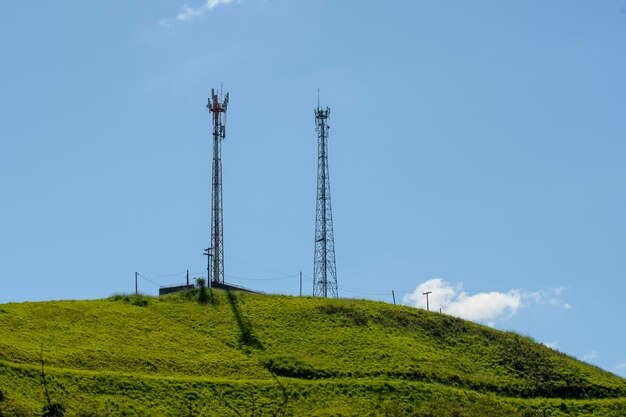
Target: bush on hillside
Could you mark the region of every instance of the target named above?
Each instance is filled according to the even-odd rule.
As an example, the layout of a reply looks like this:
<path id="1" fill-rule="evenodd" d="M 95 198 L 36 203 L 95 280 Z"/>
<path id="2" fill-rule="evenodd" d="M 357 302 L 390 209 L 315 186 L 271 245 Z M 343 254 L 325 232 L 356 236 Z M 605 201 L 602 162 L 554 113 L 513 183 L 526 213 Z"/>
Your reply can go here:
<path id="1" fill-rule="evenodd" d="M 48 404 L 43 407 L 43 412 L 42 417 L 63 417 L 65 412 L 65 407 L 61 404 L 57 402 L 53 402 L 49 404 Z"/>
<path id="2" fill-rule="evenodd" d="M 297 357 L 289 355 L 275 355 L 267 358 L 263 361 L 263 366 L 269 371 L 279 376 L 306 379 L 328 378 L 332 374 L 325 370 L 315 368 L 310 364 Z"/>
<path id="3" fill-rule="evenodd" d="M 143 307 L 148 306 L 150 297 L 140 294 L 131 294 L 133 295 L 125 294 L 115 294 L 108 299 L 114 301 L 120 301 L 131 304 L 137 306 Z"/>
<path id="4" fill-rule="evenodd" d="M 199 288 L 200 289 L 199 293 L 198 302 L 201 304 L 207 304 L 209 300 L 208 292 L 207 291 L 206 286 L 206 282 L 204 278 L 196 278 L 196 284 Z"/>

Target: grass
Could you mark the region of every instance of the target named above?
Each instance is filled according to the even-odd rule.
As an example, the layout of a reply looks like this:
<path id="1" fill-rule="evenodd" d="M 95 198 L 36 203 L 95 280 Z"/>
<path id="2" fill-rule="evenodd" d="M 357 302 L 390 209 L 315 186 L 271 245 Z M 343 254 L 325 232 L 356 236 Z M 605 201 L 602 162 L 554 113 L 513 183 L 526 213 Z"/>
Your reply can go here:
<path id="1" fill-rule="evenodd" d="M 378 302 L 264 295 L 210 290 L 201 304 L 196 290 L 158 298 L 118 295 L 103 300 L 0 304 L 0 416 L 39 416 L 45 401 L 40 373 L 42 349 L 50 397 L 66 406 L 66 416 L 143 415 L 183 416 L 217 415 L 404 416 L 620 416 L 626 415 L 626 380 L 546 347 L 518 334 L 498 331 L 446 315 Z"/>

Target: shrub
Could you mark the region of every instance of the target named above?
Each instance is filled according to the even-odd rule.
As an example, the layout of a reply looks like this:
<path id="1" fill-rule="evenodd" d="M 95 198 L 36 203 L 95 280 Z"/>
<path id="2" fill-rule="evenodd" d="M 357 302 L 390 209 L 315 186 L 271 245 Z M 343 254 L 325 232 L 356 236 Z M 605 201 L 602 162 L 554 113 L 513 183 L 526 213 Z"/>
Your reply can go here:
<path id="1" fill-rule="evenodd" d="M 64 416 L 65 408 L 63 405 L 57 402 L 53 402 L 49 404 L 48 404 L 43 407 L 43 412 L 42 417 L 62 417 Z"/>
<path id="2" fill-rule="evenodd" d="M 125 294 L 115 294 L 108 299 L 111 301 L 120 301 L 131 304 L 137 306 L 143 307 L 148 305 L 150 297 L 140 294 L 131 294 L 133 295 Z"/>
<path id="3" fill-rule="evenodd" d="M 280 376 L 304 379 L 312 379 L 325 378 L 331 376 L 329 372 L 325 370 L 315 368 L 310 364 L 297 357 L 289 355 L 276 355 L 266 358 L 263 362 L 263 366 L 271 372 Z"/>
<path id="4" fill-rule="evenodd" d="M 201 304 L 207 304 L 209 300 L 209 298 L 206 287 L 206 282 L 204 278 L 196 278 L 196 284 L 200 289 L 198 298 L 198 302 Z"/>

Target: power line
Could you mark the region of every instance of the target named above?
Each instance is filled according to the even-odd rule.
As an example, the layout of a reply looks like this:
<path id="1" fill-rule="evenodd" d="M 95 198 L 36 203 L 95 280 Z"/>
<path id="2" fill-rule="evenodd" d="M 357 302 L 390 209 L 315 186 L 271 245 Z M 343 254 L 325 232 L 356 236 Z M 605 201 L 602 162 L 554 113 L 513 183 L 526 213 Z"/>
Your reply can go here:
<path id="1" fill-rule="evenodd" d="M 161 274 L 155 276 L 157 277 L 164 277 L 181 276 L 185 276 L 186 272 L 184 271 L 182 272 L 180 272 L 168 274 Z"/>
<path id="2" fill-rule="evenodd" d="M 283 275 L 287 275 L 287 272 L 274 269 L 270 267 L 255 263 L 254 262 L 239 258 L 234 257 L 230 256 L 232 257 L 230 259 L 234 260 L 242 264 L 255 267 L 260 268 L 273 273 Z"/>
<path id="3" fill-rule="evenodd" d="M 389 292 L 369 292 L 351 289 L 340 287 L 339 289 L 344 292 L 367 295 L 389 295 Z"/>
<path id="4" fill-rule="evenodd" d="M 256 278 L 234 275 L 225 274 L 226 277 L 237 280 L 250 281 L 280 281 L 298 278 L 301 277 L 312 281 L 313 277 L 303 273 L 292 274 L 271 278 Z M 340 291 L 352 294 L 371 296 L 387 296 L 391 293 L 388 291 L 370 291 L 358 289 L 340 287 Z M 152 279 L 142 274 L 137 273 L 137 276 L 158 287 L 163 287 L 163 285 L 156 282 Z M 166 274 L 159 274 L 153 276 L 160 277 L 185 276 L 186 272 L 180 272 L 182 273 Z M 261 268 L 278 272 L 278 271 L 258 265 Z M 203 271 L 201 272 L 191 272 L 196 275 L 199 275 L 207 271 Z M 401 291 L 401 293 L 411 293 L 415 290 L 410 290 L 408 291 Z"/>
<path id="5" fill-rule="evenodd" d="M 137 273 L 138 276 L 142 278 L 151 283 L 160 287 L 162 287 L 162 285 L 157 283 L 153 281 L 147 277 L 139 273 Z"/>
<path id="6" fill-rule="evenodd" d="M 298 277 L 298 275 L 292 275 L 276 278 L 249 278 L 231 275 L 225 274 L 226 277 L 237 279 L 251 281 L 272 281 L 289 279 Z"/>

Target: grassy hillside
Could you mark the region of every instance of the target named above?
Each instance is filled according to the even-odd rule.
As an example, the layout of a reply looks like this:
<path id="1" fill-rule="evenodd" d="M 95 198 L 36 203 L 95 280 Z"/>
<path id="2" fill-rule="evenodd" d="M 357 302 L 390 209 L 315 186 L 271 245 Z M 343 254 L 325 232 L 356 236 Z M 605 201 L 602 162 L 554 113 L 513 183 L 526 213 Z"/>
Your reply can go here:
<path id="1" fill-rule="evenodd" d="M 501 416 L 587 415 L 626 416 L 626 380 L 550 349 L 514 333 L 502 332 L 449 316 L 380 302 L 260 295 L 236 292 L 213 291 L 204 305 L 197 302 L 197 293 L 177 294 L 160 298 L 114 296 L 108 299 L 88 301 L 59 301 L 0 305 L 0 416 L 38 416 L 46 402 L 41 367 L 42 357 L 50 398 L 65 405 L 67 416 L 133 415 L 196 416 L 278 415 L 357 416 Z"/>

